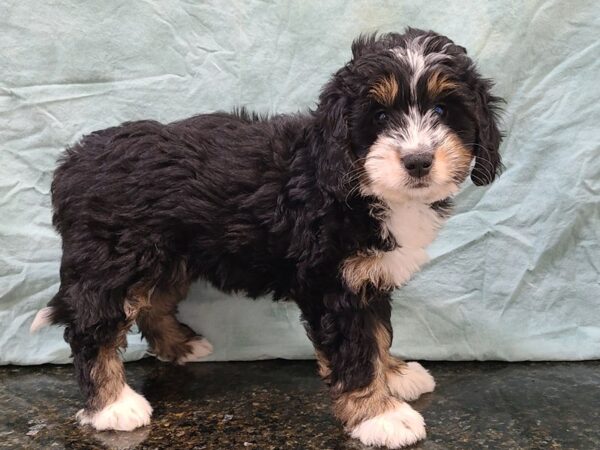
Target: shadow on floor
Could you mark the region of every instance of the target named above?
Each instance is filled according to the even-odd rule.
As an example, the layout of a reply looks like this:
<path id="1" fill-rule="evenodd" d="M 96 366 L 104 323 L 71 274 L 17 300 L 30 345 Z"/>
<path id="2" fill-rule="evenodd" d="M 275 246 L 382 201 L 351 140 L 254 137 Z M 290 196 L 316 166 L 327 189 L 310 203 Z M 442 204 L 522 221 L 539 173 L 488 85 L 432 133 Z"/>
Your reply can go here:
<path id="1" fill-rule="evenodd" d="M 70 366 L 0 367 L 0 448 L 31 449 L 272 449 L 317 450 L 365 449 L 360 443 L 348 438 L 331 415 L 329 398 L 312 361 L 273 361 L 242 363 L 201 363 L 183 367 L 175 367 L 152 360 L 126 364 L 129 384 L 145 394 L 155 409 L 151 426 L 130 433 L 114 432 L 97 432 L 75 424 L 74 415 L 81 406 L 81 399 Z M 600 362 L 579 363 L 424 363 L 437 380 L 437 390 L 414 403 L 414 407 L 424 415 L 428 428 L 428 439 L 412 449 L 600 449 Z"/>

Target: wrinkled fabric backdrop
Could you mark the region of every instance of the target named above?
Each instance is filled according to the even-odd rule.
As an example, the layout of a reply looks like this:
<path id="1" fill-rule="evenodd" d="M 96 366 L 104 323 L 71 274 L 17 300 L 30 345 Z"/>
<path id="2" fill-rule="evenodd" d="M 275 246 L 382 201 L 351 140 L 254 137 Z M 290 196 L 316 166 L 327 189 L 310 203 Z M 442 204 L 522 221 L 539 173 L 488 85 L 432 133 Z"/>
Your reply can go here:
<path id="1" fill-rule="evenodd" d="M 457 199 L 458 209 L 430 250 L 433 261 L 394 297 L 394 352 L 404 357 L 429 359 L 572 360 L 600 357 L 600 157 L 599 138 L 600 8 L 596 1 L 431 1 L 357 2 L 177 1 L 63 1 L 3 0 L 0 13 L 0 363 L 32 364 L 69 362 L 69 351 L 58 328 L 45 329 L 33 337 L 27 332 L 33 316 L 57 291 L 61 242 L 52 227 L 49 190 L 53 169 L 62 149 L 86 133 L 130 120 L 148 118 L 169 122 L 200 113 L 242 105 L 261 112 L 293 112 L 313 107 L 321 86 L 335 70 L 349 59 L 351 40 L 361 32 L 402 30 L 407 25 L 439 31 L 467 48 L 485 75 L 496 79 L 495 92 L 507 100 L 504 124 L 506 135 L 502 148 L 507 169 L 501 178 L 488 189 L 467 185 Z M 216 348 L 211 360 L 313 357 L 312 347 L 305 336 L 296 305 L 225 295 L 199 281 L 179 310 L 182 320 L 207 336 Z M 126 356 L 129 360 L 143 357 L 146 346 L 134 329 Z"/>

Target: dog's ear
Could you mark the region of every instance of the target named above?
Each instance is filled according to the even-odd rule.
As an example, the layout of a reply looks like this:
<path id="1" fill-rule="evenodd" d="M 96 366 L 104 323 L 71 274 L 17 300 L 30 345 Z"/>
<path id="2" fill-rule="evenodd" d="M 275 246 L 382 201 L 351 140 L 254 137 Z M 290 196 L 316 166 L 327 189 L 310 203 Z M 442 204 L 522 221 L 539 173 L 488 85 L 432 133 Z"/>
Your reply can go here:
<path id="1" fill-rule="evenodd" d="M 478 77 L 474 88 L 475 96 L 475 103 L 476 137 L 474 145 L 475 163 L 471 173 L 471 179 L 475 185 L 481 186 L 489 184 L 494 180 L 501 169 L 501 157 L 499 152 L 499 148 L 502 138 L 498 125 L 499 104 L 504 101 L 499 97 L 491 95 L 492 81 Z"/>
<path id="2" fill-rule="evenodd" d="M 347 114 L 348 104 L 348 97 L 343 93 L 341 88 L 337 84 L 335 79 L 323 88 L 320 98 L 318 110 L 322 120 L 321 124 L 328 140 L 344 141 L 348 139 L 349 135 L 349 127 Z"/>
<path id="3" fill-rule="evenodd" d="M 351 154 L 350 121 L 351 96 L 347 87 L 349 71 L 345 68 L 338 72 L 324 88 L 319 98 L 319 104 L 315 114 L 320 132 L 318 148 L 314 149 L 318 160 L 317 168 L 318 172 L 318 183 L 324 182 L 323 188 L 332 193 L 337 197 L 344 196 L 343 189 L 343 183 L 344 175 L 348 173 L 352 167 L 353 162 Z"/>

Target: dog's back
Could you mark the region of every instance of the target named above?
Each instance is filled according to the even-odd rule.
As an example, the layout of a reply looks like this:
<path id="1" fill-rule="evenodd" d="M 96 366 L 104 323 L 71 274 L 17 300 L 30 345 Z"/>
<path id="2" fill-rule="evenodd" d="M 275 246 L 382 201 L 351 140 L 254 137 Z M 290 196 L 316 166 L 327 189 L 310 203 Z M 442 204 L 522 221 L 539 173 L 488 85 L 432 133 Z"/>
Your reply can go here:
<path id="1" fill-rule="evenodd" d="M 89 134 L 73 147 L 67 149 L 55 173 L 52 185 L 53 221 L 63 240 L 61 279 L 64 285 L 51 303 L 55 310 L 54 318 L 61 323 L 68 323 L 77 307 L 71 303 L 110 304 L 112 298 L 120 298 L 124 289 L 140 281 L 150 285 L 166 283 L 185 265 L 186 278 L 193 279 L 201 275 L 227 290 L 243 289 L 254 296 L 270 291 L 291 267 L 273 264 L 274 256 L 284 253 L 289 230 L 284 226 L 272 237 L 278 200 L 287 181 L 290 147 L 277 137 L 286 126 L 298 131 L 298 124 L 264 119 L 241 112 L 234 114 L 221 113 L 196 116 L 186 120 L 166 125 L 153 121 L 131 122 Z M 85 283 L 104 292 L 104 300 L 71 295 L 72 288 L 83 277 Z M 122 301 L 115 300 L 115 307 L 118 312 Z"/>

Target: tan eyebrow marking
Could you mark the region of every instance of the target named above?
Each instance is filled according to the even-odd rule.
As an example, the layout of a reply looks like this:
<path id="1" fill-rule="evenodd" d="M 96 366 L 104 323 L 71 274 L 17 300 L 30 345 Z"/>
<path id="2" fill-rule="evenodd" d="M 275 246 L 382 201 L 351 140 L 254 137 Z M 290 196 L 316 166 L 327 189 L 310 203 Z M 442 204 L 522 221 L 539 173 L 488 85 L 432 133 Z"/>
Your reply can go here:
<path id="1" fill-rule="evenodd" d="M 435 71 L 429 78 L 427 84 L 427 88 L 429 93 L 431 97 L 435 97 L 442 93 L 442 92 L 454 89 L 459 86 L 456 83 L 450 80 L 447 76 L 443 74 L 439 71 Z"/>
<path id="2" fill-rule="evenodd" d="M 397 81 L 393 75 L 389 75 L 384 77 L 380 80 L 373 86 L 371 88 L 369 92 L 377 101 L 384 105 L 389 106 L 393 105 L 397 95 L 399 89 Z"/>

